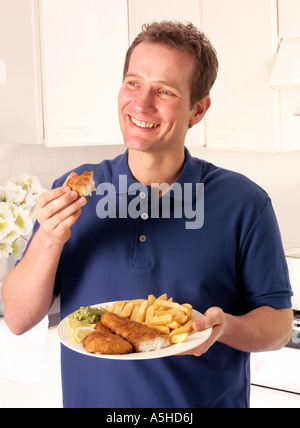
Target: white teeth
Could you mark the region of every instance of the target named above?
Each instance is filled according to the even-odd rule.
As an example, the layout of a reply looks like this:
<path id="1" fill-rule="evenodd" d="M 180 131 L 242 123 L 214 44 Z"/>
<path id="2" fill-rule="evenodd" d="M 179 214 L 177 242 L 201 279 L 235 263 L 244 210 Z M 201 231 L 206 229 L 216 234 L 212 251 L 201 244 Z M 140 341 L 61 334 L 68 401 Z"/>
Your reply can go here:
<path id="1" fill-rule="evenodd" d="M 147 122 L 142 121 L 144 122 L 142 122 L 132 117 L 131 118 L 132 122 L 138 126 L 144 128 L 154 128 L 158 126 L 159 125 L 151 123 Z"/>

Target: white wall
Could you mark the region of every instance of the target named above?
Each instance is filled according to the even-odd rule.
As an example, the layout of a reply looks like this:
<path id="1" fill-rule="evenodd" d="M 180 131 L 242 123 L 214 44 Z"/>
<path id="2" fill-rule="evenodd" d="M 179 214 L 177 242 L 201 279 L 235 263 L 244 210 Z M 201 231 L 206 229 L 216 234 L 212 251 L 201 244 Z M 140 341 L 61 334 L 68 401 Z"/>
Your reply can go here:
<path id="1" fill-rule="evenodd" d="M 242 173 L 265 189 L 271 197 L 280 228 L 285 249 L 295 247 L 300 247 L 300 152 L 284 153 L 259 153 L 247 152 L 225 151 L 213 151 L 197 149 L 191 151 L 194 155 L 223 167 L 229 169 Z"/>
<path id="2" fill-rule="evenodd" d="M 0 185 L 9 177 L 21 174 L 25 172 L 38 176 L 42 184 L 46 188 L 50 188 L 54 180 L 66 172 L 77 166 L 87 162 L 97 162 L 107 158 L 111 158 L 116 156 L 124 151 L 123 146 L 100 146 L 61 148 L 47 148 L 42 145 L 3 144 L 0 143 Z"/>

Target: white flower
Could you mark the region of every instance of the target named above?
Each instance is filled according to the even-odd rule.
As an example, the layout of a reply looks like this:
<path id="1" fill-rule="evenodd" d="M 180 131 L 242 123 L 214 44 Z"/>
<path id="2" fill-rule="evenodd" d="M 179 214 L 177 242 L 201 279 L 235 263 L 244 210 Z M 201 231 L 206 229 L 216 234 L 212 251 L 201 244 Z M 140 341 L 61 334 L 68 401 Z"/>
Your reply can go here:
<path id="1" fill-rule="evenodd" d="M 11 253 L 12 255 L 13 249 L 10 243 L 4 243 L 0 242 L 0 258 L 3 257 L 7 258 Z"/>
<path id="2" fill-rule="evenodd" d="M 14 222 L 16 229 L 20 236 L 26 236 L 32 231 L 33 223 L 31 219 L 30 214 L 27 210 L 25 210 L 21 207 L 13 206 Z"/>
<path id="3" fill-rule="evenodd" d="M 16 261 L 21 259 L 21 258 L 26 247 L 27 241 L 22 237 L 18 237 L 14 242 L 12 246 L 12 254 L 14 254 L 15 258 Z"/>
<path id="4" fill-rule="evenodd" d="M 31 208 L 34 206 L 36 200 L 42 190 L 41 184 L 37 178 L 28 174 L 23 174 L 23 175 L 11 178 L 7 181 L 5 187 L 6 197 L 6 201 L 12 202 L 18 205 L 25 204 Z"/>
<path id="5" fill-rule="evenodd" d="M 27 241 L 30 237 L 36 216 L 35 206 L 36 200 L 40 194 L 44 191 L 37 177 L 28 174 L 24 174 L 17 177 L 12 178 L 7 181 L 4 187 L 0 187 L 0 257 L 7 257 L 13 253 L 16 259 L 20 258 L 24 250 Z"/>
<path id="6" fill-rule="evenodd" d="M 5 201 L 10 202 L 18 205 L 22 204 L 25 200 L 26 196 L 26 190 L 23 190 L 22 187 L 11 182 L 8 182 L 5 188 Z"/>
<path id="7" fill-rule="evenodd" d="M 35 206 L 36 201 L 39 196 L 44 190 L 40 184 L 38 183 L 34 183 L 32 186 L 32 187 L 27 193 L 24 203 L 31 208 L 34 206 Z"/>
<path id="8" fill-rule="evenodd" d="M 13 235 L 16 231 L 14 214 L 13 213 L 8 204 L 4 202 L 0 202 L 0 241 L 5 240 L 5 242 L 11 242 L 13 239 Z"/>
<path id="9" fill-rule="evenodd" d="M 6 182 L 6 186 L 9 183 L 13 183 L 16 185 L 21 187 L 22 189 L 27 191 L 32 189 L 36 186 L 40 186 L 40 183 L 37 177 L 36 177 L 26 173 L 19 176 L 11 178 Z"/>
<path id="10" fill-rule="evenodd" d="M 0 202 L 4 201 L 5 203 L 6 199 L 6 193 L 4 188 L 0 186 Z"/>

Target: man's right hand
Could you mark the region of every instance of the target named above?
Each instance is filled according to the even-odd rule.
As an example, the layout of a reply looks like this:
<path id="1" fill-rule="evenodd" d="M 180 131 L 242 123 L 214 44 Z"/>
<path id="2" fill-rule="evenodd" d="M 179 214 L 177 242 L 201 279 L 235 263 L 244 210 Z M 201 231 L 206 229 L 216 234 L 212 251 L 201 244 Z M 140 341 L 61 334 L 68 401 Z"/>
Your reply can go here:
<path id="1" fill-rule="evenodd" d="M 71 227 L 77 220 L 81 214 L 81 207 L 86 204 L 86 199 L 82 197 L 78 198 L 78 194 L 67 187 L 65 182 L 63 186 L 43 193 L 39 196 L 36 203 L 37 219 L 44 235 L 50 244 L 63 245 L 68 241 L 71 235 Z M 76 173 L 71 173 L 68 177 L 66 181 L 70 178 L 77 175 Z"/>

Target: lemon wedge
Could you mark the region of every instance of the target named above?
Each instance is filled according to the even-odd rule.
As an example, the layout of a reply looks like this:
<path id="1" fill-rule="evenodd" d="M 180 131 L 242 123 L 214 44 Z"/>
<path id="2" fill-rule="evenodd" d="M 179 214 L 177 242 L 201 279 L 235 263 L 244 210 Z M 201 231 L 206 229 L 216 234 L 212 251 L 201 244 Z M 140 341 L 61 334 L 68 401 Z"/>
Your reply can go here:
<path id="1" fill-rule="evenodd" d="M 65 323 L 66 327 L 73 337 L 76 342 L 79 343 L 89 334 L 95 330 L 95 325 L 86 323 L 85 322 L 76 320 L 68 317 L 67 319 L 66 317 Z"/>
<path id="2" fill-rule="evenodd" d="M 93 327 L 89 326 L 80 326 L 75 329 L 74 334 L 75 341 L 78 343 L 82 342 L 89 334 L 95 331 Z"/>
<path id="3" fill-rule="evenodd" d="M 87 326 L 87 324 L 77 320 L 69 318 L 66 318 L 65 324 L 67 329 L 74 335 L 75 329 L 82 326 Z"/>

